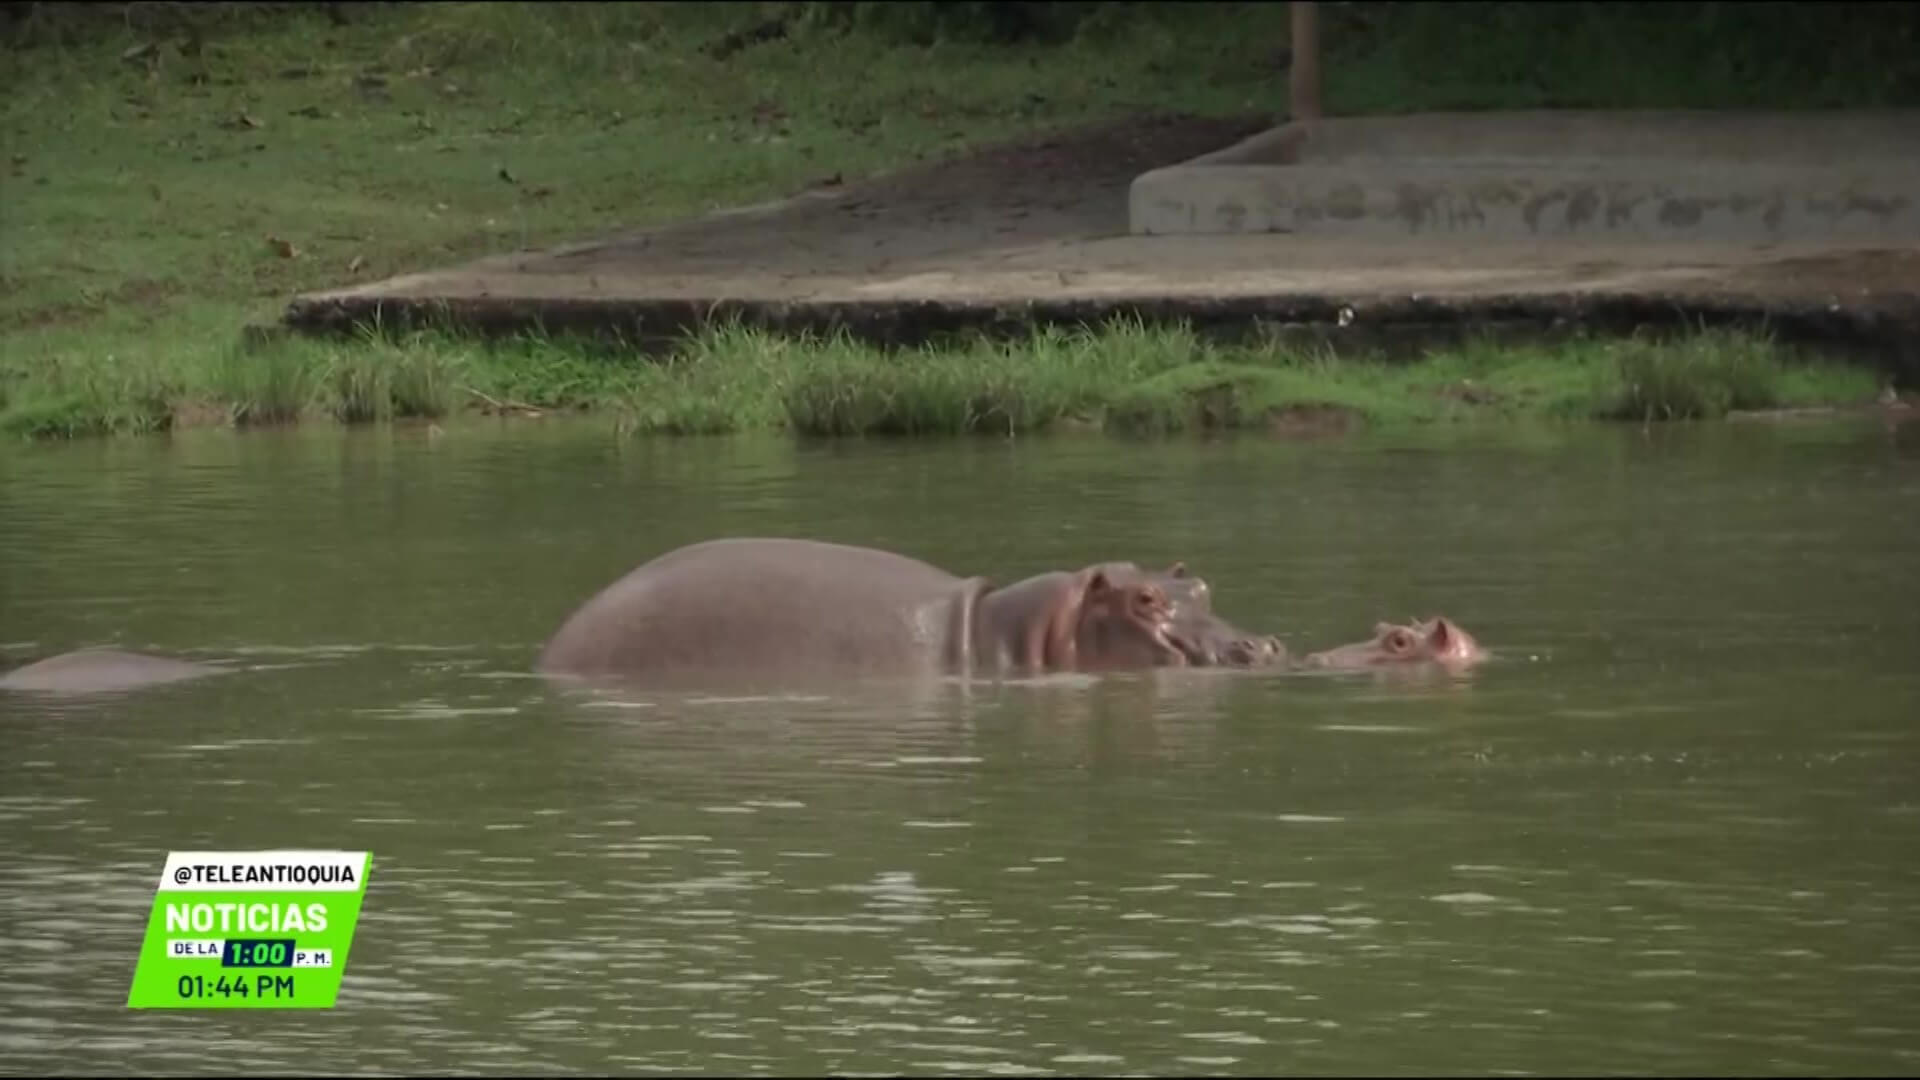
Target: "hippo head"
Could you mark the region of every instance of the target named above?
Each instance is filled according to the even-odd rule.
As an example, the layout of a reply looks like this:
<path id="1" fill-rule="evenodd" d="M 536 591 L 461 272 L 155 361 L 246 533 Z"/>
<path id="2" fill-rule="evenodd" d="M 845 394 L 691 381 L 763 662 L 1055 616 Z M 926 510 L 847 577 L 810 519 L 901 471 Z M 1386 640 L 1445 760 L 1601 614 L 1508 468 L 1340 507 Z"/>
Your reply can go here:
<path id="1" fill-rule="evenodd" d="M 1176 562 L 1163 571 L 1145 571 L 1130 562 L 1101 563 L 1100 568 L 1116 581 L 1144 581 L 1157 587 L 1167 599 L 1172 611 L 1169 638 L 1191 666 L 1229 666 L 1252 667 L 1283 663 L 1288 655 L 1283 643 L 1275 636 L 1248 634 L 1212 613 L 1209 583 L 1189 571 L 1182 562 Z"/>
<path id="2" fill-rule="evenodd" d="M 1075 666 L 1082 671 L 1110 670 L 1187 665 L 1189 656 L 1174 642 L 1173 607 L 1166 593 L 1156 582 L 1117 575 L 1105 567 L 1091 567 L 1075 576 L 1077 597 L 1072 629 Z"/>
<path id="3" fill-rule="evenodd" d="M 1488 656 L 1473 637 L 1442 615 L 1428 620 L 1410 620 L 1409 624 L 1376 623 L 1373 639 L 1311 654 L 1304 659 L 1303 666 L 1316 669 L 1348 670 L 1400 664 L 1433 663 L 1452 669 L 1463 669 L 1482 662 Z"/>

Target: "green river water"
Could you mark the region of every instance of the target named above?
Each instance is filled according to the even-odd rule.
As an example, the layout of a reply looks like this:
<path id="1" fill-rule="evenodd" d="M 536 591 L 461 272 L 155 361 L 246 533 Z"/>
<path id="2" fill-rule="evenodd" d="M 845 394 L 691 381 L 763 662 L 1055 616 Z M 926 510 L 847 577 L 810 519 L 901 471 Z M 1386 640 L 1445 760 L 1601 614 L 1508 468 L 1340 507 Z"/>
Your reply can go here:
<path id="1" fill-rule="evenodd" d="M 1 697 L 0 1068 L 13 1072 L 1249 1074 L 1907 1074 L 1920 1064 L 1920 422 L 1431 431 L 1327 440 L 617 441 L 600 423 L 182 434 L 174 438 L 0 447 L 0 667 L 93 643 L 242 662 L 241 673 L 92 702 Z M 900 550 L 960 573 L 1004 578 L 1112 559 L 1185 563 L 1212 582 L 1219 612 L 1303 651 L 1362 638 L 1379 619 L 1448 614 L 1498 657 L 1461 680 L 1186 673 L 929 688 L 896 696 L 578 698 L 526 675 L 540 642 L 579 601 L 644 559 L 699 538 L 801 535 Z M 124 1007 L 135 958 L 168 850 L 371 849 L 373 876 L 337 1007 L 330 1012 L 147 1012 Z"/>

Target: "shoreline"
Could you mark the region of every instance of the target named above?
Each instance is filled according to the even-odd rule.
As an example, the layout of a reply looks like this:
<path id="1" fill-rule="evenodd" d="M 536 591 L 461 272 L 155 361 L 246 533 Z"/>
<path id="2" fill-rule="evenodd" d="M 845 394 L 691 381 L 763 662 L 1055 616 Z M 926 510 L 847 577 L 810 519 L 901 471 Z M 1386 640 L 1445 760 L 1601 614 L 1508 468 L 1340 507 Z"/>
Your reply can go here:
<path id="1" fill-rule="evenodd" d="M 1733 330 L 1700 330 L 1663 340 L 1579 336 L 1552 344 L 1504 342 L 1488 334 L 1430 349 L 1413 361 L 1373 350 L 1349 355 L 1275 338 L 1224 344 L 1193 330 L 1117 320 L 1097 329 L 1038 331 L 1015 340 L 983 336 L 894 351 L 861 343 L 846 334 L 788 336 L 726 324 L 687 337 L 666 355 L 647 359 L 601 341 L 524 335 L 497 341 L 431 331 L 330 342 L 296 336 L 131 362 L 108 357 L 15 378 L 0 401 L 0 435 L 35 441 L 214 427 L 250 428 L 487 416 L 533 419 L 561 415 L 604 418 L 621 435 L 767 433 L 830 437 L 1019 434 L 1085 429 L 1125 437 L 1254 430 L 1282 436 L 1314 436 L 1366 428 L 1579 420 L 1637 424 L 1883 412 L 1912 408 L 1872 366 L 1808 355 L 1764 336 Z"/>

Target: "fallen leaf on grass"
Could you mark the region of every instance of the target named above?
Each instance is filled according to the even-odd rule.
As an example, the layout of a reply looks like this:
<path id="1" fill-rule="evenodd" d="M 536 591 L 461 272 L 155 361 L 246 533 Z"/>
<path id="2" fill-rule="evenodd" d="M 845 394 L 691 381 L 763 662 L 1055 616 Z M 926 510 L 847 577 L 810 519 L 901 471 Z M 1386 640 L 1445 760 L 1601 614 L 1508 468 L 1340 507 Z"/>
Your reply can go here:
<path id="1" fill-rule="evenodd" d="M 269 247 L 277 253 L 280 257 L 289 259 L 297 257 L 300 253 L 298 248 L 290 242 L 277 237 L 270 236 L 266 238 Z"/>
<path id="2" fill-rule="evenodd" d="M 357 273 L 365 264 L 363 256 L 356 255 L 350 262 L 347 268 L 349 274 Z"/>

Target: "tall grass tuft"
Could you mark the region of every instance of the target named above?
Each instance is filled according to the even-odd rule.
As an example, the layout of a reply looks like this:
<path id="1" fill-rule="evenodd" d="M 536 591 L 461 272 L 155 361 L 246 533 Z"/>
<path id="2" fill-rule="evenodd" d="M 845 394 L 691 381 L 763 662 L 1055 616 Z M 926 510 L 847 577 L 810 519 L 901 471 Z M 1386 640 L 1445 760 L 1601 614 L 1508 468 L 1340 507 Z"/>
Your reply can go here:
<path id="1" fill-rule="evenodd" d="M 228 415 L 236 426 L 265 426 L 298 421 L 318 393 L 319 375 L 315 358 L 317 350 L 302 343 L 277 343 L 261 349 L 229 348 L 217 355 L 210 378 L 210 389 L 218 400 L 225 402 Z"/>
<path id="2" fill-rule="evenodd" d="M 450 414 L 458 405 L 462 360 L 457 346 L 431 335 L 419 334 L 398 342 L 389 342 L 368 334 L 357 345 L 329 347 L 319 367 L 319 395 L 327 412 L 343 423 L 367 423 L 408 417 L 435 418 Z"/>
<path id="3" fill-rule="evenodd" d="M 93 435 L 142 434 L 168 429 L 172 423 L 176 386 L 165 367 L 148 355 L 127 357 L 109 355 L 51 363 L 15 383 L 0 419 L 0 429 L 10 434 L 40 438 L 69 438 Z"/>
<path id="4" fill-rule="evenodd" d="M 1678 420 L 1719 418 L 1734 410 L 1773 408 L 1780 403 L 1779 383 L 1788 366 L 1775 342 L 1719 331 L 1705 331 L 1672 343 L 1626 342 L 1618 345 L 1617 366 L 1619 385 L 1613 404 L 1600 410 L 1607 417 L 1634 420 Z"/>
<path id="5" fill-rule="evenodd" d="M 841 340 L 807 356 L 784 393 L 785 412 L 794 430 L 813 435 L 1014 433 L 1046 430 L 1063 421 L 1087 421 L 1121 388 L 1166 367 L 1187 364 L 1205 350 L 1186 327 L 1149 328 L 1136 321 L 1116 320 L 1098 328 L 1042 328 L 1023 341 L 997 341 L 978 336 L 956 348 L 925 347 L 886 354 Z"/>

